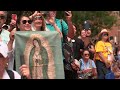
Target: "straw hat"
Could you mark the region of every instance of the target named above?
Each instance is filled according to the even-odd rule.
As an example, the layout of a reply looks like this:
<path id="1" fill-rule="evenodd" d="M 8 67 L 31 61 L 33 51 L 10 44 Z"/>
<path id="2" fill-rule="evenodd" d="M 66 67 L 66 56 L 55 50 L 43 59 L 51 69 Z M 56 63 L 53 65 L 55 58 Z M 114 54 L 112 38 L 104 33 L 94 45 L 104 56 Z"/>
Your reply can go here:
<path id="1" fill-rule="evenodd" d="M 102 29 L 100 33 L 97 35 L 99 36 L 103 33 L 108 33 L 109 35 L 109 31 L 106 29 Z"/>

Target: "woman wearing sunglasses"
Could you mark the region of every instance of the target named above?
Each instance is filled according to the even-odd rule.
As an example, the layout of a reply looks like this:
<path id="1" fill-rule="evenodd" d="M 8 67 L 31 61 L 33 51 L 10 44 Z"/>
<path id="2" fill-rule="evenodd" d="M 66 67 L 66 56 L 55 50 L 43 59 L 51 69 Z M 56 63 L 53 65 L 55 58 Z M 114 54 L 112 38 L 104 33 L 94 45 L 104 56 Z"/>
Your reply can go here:
<path id="1" fill-rule="evenodd" d="M 30 16 L 25 13 L 24 12 L 23 15 L 20 15 L 22 16 L 17 19 L 17 31 L 30 31 L 31 29 L 32 20 L 28 17 Z"/>
<path id="2" fill-rule="evenodd" d="M 15 64 L 14 60 L 15 62 L 14 58 L 14 54 L 15 44 L 14 35 L 16 31 L 30 31 L 31 29 L 31 24 L 32 22 L 30 18 L 28 17 L 30 16 L 25 13 L 23 13 L 19 18 L 18 16 L 17 23 L 16 21 L 17 25 L 16 29 L 12 30 L 10 34 L 10 40 L 8 44 L 9 54 L 8 52 L 9 56 L 9 62 L 10 60 L 8 68 L 11 70 L 15 69 L 15 65 L 14 62 Z M 20 70 L 23 76 L 27 76 L 25 77 L 29 78 L 29 69 L 26 65 L 22 65 L 20 68 Z"/>
<path id="3" fill-rule="evenodd" d="M 31 27 L 32 31 L 47 31 L 45 27 L 45 21 L 42 13 L 37 11 L 35 11 L 34 14 L 33 14 L 29 17 L 31 18 L 33 22 L 32 21 L 32 26 Z"/>
<path id="4" fill-rule="evenodd" d="M 83 58 L 78 61 L 80 61 L 80 65 L 78 66 L 80 66 L 80 70 L 78 72 L 78 78 L 81 79 L 90 79 L 97 78 L 97 73 L 96 66 L 93 60 L 90 59 L 90 55 L 89 50 L 85 49 L 83 52 L 82 57 Z"/>
<path id="5" fill-rule="evenodd" d="M 95 56 L 96 65 L 98 74 L 98 79 L 105 79 L 105 76 L 112 71 L 110 69 L 113 59 L 114 59 L 112 48 L 111 42 L 110 44 L 109 39 L 109 32 L 105 29 L 103 29 L 100 33 L 99 35 L 100 39 L 101 40 L 97 42 L 95 46 L 96 55 Z"/>

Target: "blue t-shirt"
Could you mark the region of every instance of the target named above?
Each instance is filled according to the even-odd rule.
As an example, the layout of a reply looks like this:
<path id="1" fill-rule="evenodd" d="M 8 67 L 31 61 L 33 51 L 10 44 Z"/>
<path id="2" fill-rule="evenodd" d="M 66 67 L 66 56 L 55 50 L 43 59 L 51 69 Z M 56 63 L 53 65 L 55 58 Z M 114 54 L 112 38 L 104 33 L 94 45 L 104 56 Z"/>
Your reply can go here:
<path id="1" fill-rule="evenodd" d="M 56 19 L 55 17 L 55 22 L 58 27 L 63 34 L 66 35 L 68 34 L 68 25 L 67 24 L 64 20 L 60 19 Z M 46 28 L 51 31 L 56 31 L 53 25 L 52 25 L 46 21 Z M 62 47 L 63 41 L 63 37 L 61 40 L 61 49 L 64 49 Z M 63 58 L 64 60 L 64 55 Z"/>
<path id="2" fill-rule="evenodd" d="M 96 68 L 96 66 L 94 62 L 94 61 L 89 59 L 87 63 L 85 64 L 83 60 L 84 59 L 81 59 L 78 61 L 82 63 L 80 63 L 81 67 L 80 65 L 80 70 L 85 70 L 93 68 Z"/>
<path id="3" fill-rule="evenodd" d="M 64 35 L 67 35 L 68 34 L 68 26 L 67 23 L 63 19 L 61 24 L 61 19 L 55 19 L 55 22 L 60 30 L 61 30 L 61 31 Z M 53 25 L 51 25 L 52 24 L 46 23 L 46 27 L 47 27 L 47 29 L 49 29 L 50 31 L 56 31 Z M 61 25 L 62 24 L 62 25 Z"/>

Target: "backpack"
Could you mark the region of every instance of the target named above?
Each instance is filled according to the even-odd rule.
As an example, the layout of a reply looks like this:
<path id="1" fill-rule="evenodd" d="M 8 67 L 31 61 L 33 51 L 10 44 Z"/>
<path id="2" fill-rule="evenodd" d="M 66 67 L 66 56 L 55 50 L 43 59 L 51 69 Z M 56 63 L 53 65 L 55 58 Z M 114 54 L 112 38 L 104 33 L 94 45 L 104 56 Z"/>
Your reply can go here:
<path id="1" fill-rule="evenodd" d="M 72 63 L 74 59 L 73 54 L 73 50 L 72 45 L 68 42 L 64 43 L 63 43 L 62 49 L 63 47 L 63 55 L 66 61 L 67 62 Z"/>
<path id="2" fill-rule="evenodd" d="M 67 35 L 63 35 L 65 34 L 62 32 L 63 36 L 62 50 L 62 51 L 64 58 L 63 62 L 64 64 L 64 69 L 67 70 L 74 72 L 73 68 L 72 68 L 71 64 L 74 60 L 73 51 L 73 46 L 71 42 L 68 42 Z M 62 18 L 60 22 L 61 22 L 62 31 L 63 31 Z"/>
<path id="3" fill-rule="evenodd" d="M 10 79 L 14 79 L 14 72 L 11 70 L 6 70 L 10 78 Z"/>
<path id="4" fill-rule="evenodd" d="M 65 59 L 65 61 L 69 63 L 73 62 L 74 58 L 73 53 L 73 47 L 72 42 L 68 42 L 67 36 L 65 35 L 64 34 L 65 33 L 61 33 L 63 34 L 63 39 L 62 49 L 63 55 Z M 62 29 L 63 31 L 62 19 L 61 22 Z"/>

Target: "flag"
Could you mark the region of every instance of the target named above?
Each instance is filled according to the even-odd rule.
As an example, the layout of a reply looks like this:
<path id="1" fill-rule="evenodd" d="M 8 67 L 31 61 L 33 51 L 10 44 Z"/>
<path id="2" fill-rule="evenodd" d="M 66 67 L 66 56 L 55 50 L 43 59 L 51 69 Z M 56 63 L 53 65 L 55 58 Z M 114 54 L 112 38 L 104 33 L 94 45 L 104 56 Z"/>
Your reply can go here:
<path id="1" fill-rule="evenodd" d="M 64 74 L 63 61 L 61 43 L 61 39 L 58 32 L 54 31 L 33 31 L 17 31 L 15 35 L 15 53 L 16 67 L 16 71 L 18 71 L 20 73 L 19 67 L 23 64 L 25 64 L 29 66 L 30 72 L 32 79 L 64 79 Z"/>

